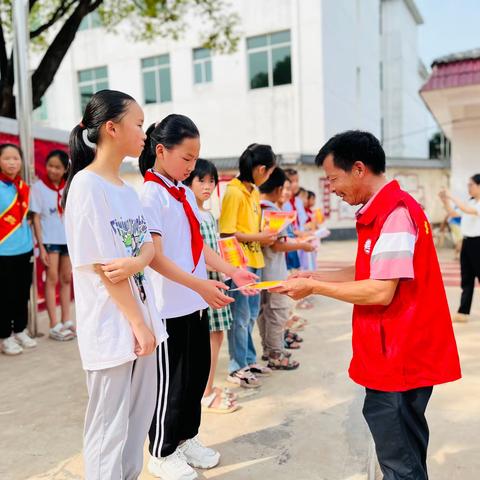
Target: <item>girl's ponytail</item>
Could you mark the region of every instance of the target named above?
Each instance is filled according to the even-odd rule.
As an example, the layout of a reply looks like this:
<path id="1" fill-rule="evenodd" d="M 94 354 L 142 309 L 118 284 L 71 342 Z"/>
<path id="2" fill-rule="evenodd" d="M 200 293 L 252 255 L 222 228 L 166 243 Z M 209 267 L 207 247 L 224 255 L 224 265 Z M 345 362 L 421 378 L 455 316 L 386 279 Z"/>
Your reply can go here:
<path id="1" fill-rule="evenodd" d="M 268 169 L 276 165 L 276 157 L 270 145 L 265 145 L 253 143 L 247 147 L 247 148 L 241 155 L 239 159 L 239 180 L 247 182 L 254 183 L 253 174 L 253 170 L 258 166 L 264 166 Z"/>
<path id="2" fill-rule="evenodd" d="M 84 128 L 82 123 L 74 127 L 70 134 L 69 140 L 70 162 L 67 174 L 67 179 L 62 198 L 62 207 L 65 208 L 65 206 L 69 188 L 74 176 L 92 162 L 95 156 L 95 151 L 85 143 L 83 136 Z"/>
<path id="3" fill-rule="evenodd" d="M 144 149 L 139 157 L 139 168 L 142 176 L 145 176 L 146 172 L 154 166 L 156 158 L 155 150 L 152 144 L 152 140 L 151 136 L 156 127 L 156 123 L 152 123 L 148 128 L 145 133 L 146 137 Z"/>
<path id="4" fill-rule="evenodd" d="M 87 140 L 92 143 L 97 144 L 99 139 L 100 131 L 101 126 L 110 120 L 116 121 L 120 121 L 130 104 L 135 101 L 130 95 L 114 90 L 102 90 L 94 94 L 86 106 L 82 122 L 74 127 L 70 135 L 69 141 L 70 157 L 71 159 L 68 171 L 68 176 L 62 199 L 62 206 L 65 207 L 67 196 L 72 180 L 77 173 L 92 163 L 95 157 L 95 150 L 86 144 L 83 136 L 86 129 Z"/>

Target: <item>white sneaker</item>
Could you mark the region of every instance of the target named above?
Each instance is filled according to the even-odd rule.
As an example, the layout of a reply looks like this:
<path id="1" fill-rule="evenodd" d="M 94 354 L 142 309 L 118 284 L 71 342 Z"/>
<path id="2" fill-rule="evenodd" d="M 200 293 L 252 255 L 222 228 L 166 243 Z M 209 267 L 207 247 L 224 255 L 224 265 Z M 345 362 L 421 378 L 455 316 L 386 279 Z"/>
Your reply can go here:
<path id="1" fill-rule="evenodd" d="M 197 437 L 195 437 L 186 441 L 181 445 L 178 448 L 184 456 L 189 465 L 197 468 L 206 469 L 215 467 L 220 462 L 220 453 L 210 448 L 203 446 L 199 441 Z"/>
<path id="2" fill-rule="evenodd" d="M 1 349 L 4 354 L 9 355 L 17 355 L 23 353 L 23 349 L 16 341 L 14 336 L 11 336 L 6 339 L 3 340 Z"/>
<path id="3" fill-rule="evenodd" d="M 33 348 L 37 346 L 37 342 L 28 335 L 27 330 L 22 331 L 24 332 L 17 333 L 14 335 L 16 340 L 20 345 L 21 347 L 26 348 Z"/>
<path id="4" fill-rule="evenodd" d="M 162 480 L 193 480 L 198 478 L 196 471 L 191 468 L 187 462 L 183 454 L 177 449 L 174 453 L 166 457 L 158 458 L 151 456 L 148 465 L 148 470 L 150 474 Z"/>
<path id="5" fill-rule="evenodd" d="M 61 341 L 66 341 L 71 340 L 75 338 L 75 334 L 69 329 L 64 327 L 64 326 L 65 325 L 60 322 L 53 327 L 49 329 L 49 337 L 54 340 Z"/>

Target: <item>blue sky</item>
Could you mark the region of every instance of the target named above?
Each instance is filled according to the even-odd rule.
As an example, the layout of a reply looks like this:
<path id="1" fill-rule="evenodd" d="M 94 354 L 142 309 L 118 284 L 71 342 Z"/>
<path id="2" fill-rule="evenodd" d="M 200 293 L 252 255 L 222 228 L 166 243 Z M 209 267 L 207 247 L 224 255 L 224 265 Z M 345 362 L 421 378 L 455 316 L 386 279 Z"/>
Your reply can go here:
<path id="1" fill-rule="evenodd" d="M 428 68 L 435 58 L 448 54 L 480 47 L 480 0 L 416 0 L 416 4 L 424 19 L 424 24 L 419 27 L 419 49 L 420 57 Z"/>

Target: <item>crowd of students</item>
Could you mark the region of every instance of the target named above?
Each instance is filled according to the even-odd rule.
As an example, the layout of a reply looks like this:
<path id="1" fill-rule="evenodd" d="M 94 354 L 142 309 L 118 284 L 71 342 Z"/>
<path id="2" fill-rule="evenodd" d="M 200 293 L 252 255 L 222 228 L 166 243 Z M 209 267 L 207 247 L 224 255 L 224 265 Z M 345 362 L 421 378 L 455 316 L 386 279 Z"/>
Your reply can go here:
<path id="1" fill-rule="evenodd" d="M 321 220 L 312 210 L 316 194 L 300 189 L 296 170 L 282 170 L 270 145 L 251 144 L 239 158 L 239 175 L 229 182 L 223 197 L 219 222 L 204 206 L 218 186 L 218 173 L 213 163 L 200 158 L 200 133 L 191 119 L 174 113 L 143 131 L 143 111 L 131 96 L 108 89 L 95 94 L 86 107 L 82 120 L 70 133 L 70 160 L 64 151 L 54 150 L 46 158 L 46 175 L 29 189 L 21 177 L 22 150 L 14 144 L 0 145 L 0 254 L 1 296 L 7 313 L 0 324 L 3 353 L 14 355 L 37 345 L 26 330 L 35 236 L 46 273 L 45 301 L 50 321 L 49 337 L 63 342 L 77 337 L 89 394 L 84 433 L 85 476 L 88 480 L 111 478 L 136 479 L 142 470 L 144 440 L 149 437 L 149 472 L 165 480 L 186 480 L 198 477 L 194 468 L 212 468 L 219 463 L 220 453 L 199 443 L 198 434 L 202 412 L 231 413 L 239 409 L 239 396 L 230 389 L 214 385 L 220 350 L 226 333 L 230 360 L 226 380 L 239 387 L 256 388 L 275 370 L 294 370 L 300 366 L 289 351 L 300 348 L 303 340 L 297 332 L 306 322 L 292 313 L 294 307 L 286 296 L 266 291 L 259 292 L 250 286 L 256 282 L 285 280 L 292 271 L 315 263 Z M 126 156 L 137 157 L 144 182 L 140 196 L 119 177 L 120 165 Z M 234 236 L 246 257 L 246 267 L 235 267 L 219 255 L 219 239 Z M 265 211 L 296 211 L 295 222 L 280 232 L 261 227 Z M 78 329 L 70 317 L 71 282 L 72 272 Z M 263 347 L 258 359 L 252 333 L 257 322 Z M 56 295 L 58 282 L 62 318 L 57 318 Z"/>

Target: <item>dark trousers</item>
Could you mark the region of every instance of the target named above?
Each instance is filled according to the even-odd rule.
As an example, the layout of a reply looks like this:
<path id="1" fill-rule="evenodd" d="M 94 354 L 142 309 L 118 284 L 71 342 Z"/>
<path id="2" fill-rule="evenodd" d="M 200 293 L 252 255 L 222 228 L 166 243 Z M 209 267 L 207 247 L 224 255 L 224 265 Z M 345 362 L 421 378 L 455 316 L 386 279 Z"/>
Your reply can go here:
<path id="1" fill-rule="evenodd" d="M 166 457 L 173 453 L 181 441 L 191 439 L 198 434 L 201 418 L 201 401 L 208 379 L 210 368 L 210 337 L 207 310 L 196 312 L 189 315 L 165 320 L 166 328 L 169 338 L 157 348 L 157 378 L 158 382 L 156 407 L 149 433 L 149 450 L 152 456 L 159 457 Z"/>
<path id="2" fill-rule="evenodd" d="M 28 321 L 28 303 L 30 296 L 30 290 L 32 282 L 33 266 L 33 252 L 31 251 L 24 254 L 9 256 L 0 256 L 0 303 L 2 310 L 0 322 L 0 339 L 8 338 L 12 332 L 17 333 L 21 332 L 26 328 Z"/>
<path id="3" fill-rule="evenodd" d="M 424 387 L 402 392 L 384 392 L 367 388 L 363 414 L 368 424 L 374 440 L 378 460 L 385 480 L 428 480 L 426 460 L 429 435 L 429 431 L 425 415 L 425 411 L 432 392 L 433 387 Z"/>
<path id="4" fill-rule="evenodd" d="M 460 306 L 458 312 L 464 314 L 470 314 L 476 278 L 480 279 L 480 237 L 463 238 L 462 247 L 460 256 L 461 272 L 461 284 L 462 290 Z"/>

